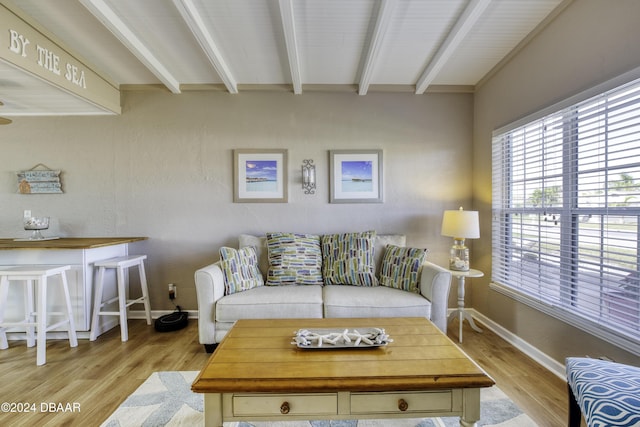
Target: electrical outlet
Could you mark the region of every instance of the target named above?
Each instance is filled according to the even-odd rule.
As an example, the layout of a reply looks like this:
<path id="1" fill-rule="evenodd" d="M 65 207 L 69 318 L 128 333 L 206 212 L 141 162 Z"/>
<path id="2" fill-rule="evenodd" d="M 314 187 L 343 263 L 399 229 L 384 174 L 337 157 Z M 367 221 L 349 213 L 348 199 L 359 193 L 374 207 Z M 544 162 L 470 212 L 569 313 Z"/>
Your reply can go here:
<path id="1" fill-rule="evenodd" d="M 169 298 L 170 300 L 174 300 L 176 298 L 177 294 L 177 288 L 175 284 L 169 284 L 168 286 L 169 294 Z"/>
<path id="2" fill-rule="evenodd" d="M 31 210 L 24 210 L 23 217 L 26 218 L 30 218 L 32 217 L 31 212 Z"/>

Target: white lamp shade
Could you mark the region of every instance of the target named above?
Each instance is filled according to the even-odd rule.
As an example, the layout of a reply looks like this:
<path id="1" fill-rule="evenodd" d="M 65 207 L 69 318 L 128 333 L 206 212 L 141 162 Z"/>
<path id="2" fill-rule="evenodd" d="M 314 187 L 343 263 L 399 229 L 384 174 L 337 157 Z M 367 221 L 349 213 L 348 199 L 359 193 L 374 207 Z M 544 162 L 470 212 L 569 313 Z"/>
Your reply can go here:
<path id="1" fill-rule="evenodd" d="M 448 210 L 444 211 L 441 234 L 445 236 L 464 239 L 465 238 L 480 238 L 478 211 L 465 211 L 461 208 L 458 210 Z"/>

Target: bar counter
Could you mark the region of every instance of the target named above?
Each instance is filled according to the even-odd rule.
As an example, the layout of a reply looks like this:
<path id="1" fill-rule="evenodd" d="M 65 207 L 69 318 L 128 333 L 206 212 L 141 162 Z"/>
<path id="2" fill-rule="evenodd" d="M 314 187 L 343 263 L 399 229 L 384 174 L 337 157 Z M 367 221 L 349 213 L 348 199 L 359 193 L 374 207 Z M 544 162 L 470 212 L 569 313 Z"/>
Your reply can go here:
<path id="1" fill-rule="evenodd" d="M 81 238 L 70 237 L 47 240 L 23 240 L 17 241 L 13 239 L 4 238 L 0 239 L 0 250 L 27 249 L 90 249 L 114 245 L 125 244 L 148 239 L 145 237 L 95 237 Z"/>
<path id="2" fill-rule="evenodd" d="M 130 243 L 146 240 L 146 237 L 66 237 L 52 240 L 21 240 L 17 241 L 12 238 L 0 238 L 0 267 L 19 265 L 68 265 L 72 267 L 67 272 L 67 276 L 76 329 L 79 338 L 88 338 L 88 334 L 93 306 L 94 272 L 94 263 L 101 260 L 128 255 Z M 25 317 L 22 293 L 16 285 L 9 288 L 9 301 L 5 315 L 6 319 L 21 319 Z M 55 285 L 47 296 L 47 303 L 52 311 L 61 306 L 64 301 L 62 294 Z M 109 271 L 106 277 L 105 290 L 106 295 L 116 294 L 115 272 Z M 101 333 L 116 326 L 119 320 L 115 319 L 101 320 Z"/>

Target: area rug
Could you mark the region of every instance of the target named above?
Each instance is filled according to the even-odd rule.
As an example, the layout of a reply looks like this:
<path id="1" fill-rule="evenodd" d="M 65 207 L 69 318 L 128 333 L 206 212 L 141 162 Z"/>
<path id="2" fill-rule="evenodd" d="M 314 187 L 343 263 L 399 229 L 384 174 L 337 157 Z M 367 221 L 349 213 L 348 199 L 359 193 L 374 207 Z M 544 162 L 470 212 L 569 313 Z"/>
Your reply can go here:
<path id="1" fill-rule="evenodd" d="M 133 394 L 129 396 L 111 416 L 103 423 L 101 427 L 154 427 L 193 426 L 204 425 L 203 410 L 203 395 L 191 392 L 191 385 L 197 375 L 197 371 L 166 371 L 153 373 Z M 459 417 L 445 417 L 441 418 L 378 420 L 307 421 L 267 422 L 234 422 L 224 423 L 224 427 L 449 427 L 459 426 Z M 481 419 L 478 426 L 515 427 L 533 427 L 537 425 L 513 403 L 501 390 L 495 387 L 481 390 Z"/>

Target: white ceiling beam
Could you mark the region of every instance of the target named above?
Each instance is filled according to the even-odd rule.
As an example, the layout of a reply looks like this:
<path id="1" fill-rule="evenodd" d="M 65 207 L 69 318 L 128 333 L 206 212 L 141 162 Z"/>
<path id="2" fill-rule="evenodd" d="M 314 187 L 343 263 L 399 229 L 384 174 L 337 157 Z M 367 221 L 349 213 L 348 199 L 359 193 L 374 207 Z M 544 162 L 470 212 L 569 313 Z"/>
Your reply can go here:
<path id="1" fill-rule="evenodd" d="M 293 87 L 295 94 L 302 94 L 302 89 L 301 72 L 299 58 L 297 39 L 295 29 L 295 25 L 292 0 L 280 0 L 280 10 L 283 29 L 287 51 Z"/>
<path id="2" fill-rule="evenodd" d="M 471 30 L 491 2 L 491 0 L 471 0 L 440 48 L 428 65 L 417 82 L 415 94 L 423 94 L 456 50 L 464 38 Z"/>
<path id="3" fill-rule="evenodd" d="M 388 29 L 392 14 L 396 4 L 396 0 L 381 0 L 378 11 L 376 23 L 370 40 L 368 52 L 363 65 L 358 91 L 359 95 L 366 95 L 370 84 L 373 72 L 380 59 L 381 48 Z"/>
<path id="4" fill-rule="evenodd" d="M 159 80 L 173 93 L 181 93 L 179 82 L 152 52 L 120 18 L 109 6 L 104 0 L 81 0 L 81 3 L 117 37 Z"/>
<path id="5" fill-rule="evenodd" d="M 233 94 L 238 93 L 237 83 L 213 37 L 203 19 L 200 13 L 192 0 L 173 0 L 174 4 L 180 13 L 216 71 L 224 83 L 228 91 Z"/>

